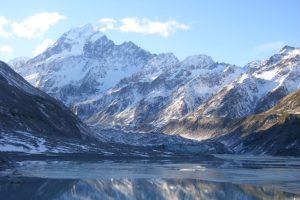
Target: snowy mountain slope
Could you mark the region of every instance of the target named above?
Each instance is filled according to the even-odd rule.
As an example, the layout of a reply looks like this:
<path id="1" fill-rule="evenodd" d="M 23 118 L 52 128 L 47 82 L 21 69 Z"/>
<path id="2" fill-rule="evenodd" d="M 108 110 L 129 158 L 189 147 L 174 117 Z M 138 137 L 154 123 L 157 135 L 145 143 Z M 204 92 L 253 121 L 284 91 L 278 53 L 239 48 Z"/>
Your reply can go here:
<path id="1" fill-rule="evenodd" d="M 11 60 L 7 63 L 9 66 L 13 67 L 15 71 L 18 70 L 18 71 L 23 69 L 20 69 L 23 67 L 30 58 L 28 57 L 18 57 L 16 58 L 15 58 Z"/>
<path id="2" fill-rule="evenodd" d="M 144 66 L 142 70 L 130 76 L 123 79 L 114 87 L 110 89 L 103 95 L 96 96 L 91 98 L 86 101 L 77 103 L 74 108 L 76 114 L 80 116 L 85 119 L 98 112 L 98 109 L 103 109 L 104 104 L 110 105 L 117 101 L 119 104 L 114 106 L 122 107 L 126 106 L 131 103 L 137 102 L 142 98 L 143 92 L 147 93 L 147 91 L 143 91 L 143 85 L 146 85 L 158 76 L 165 70 L 172 67 L 176 66 L 179 61 L 177 59 L 173 54 L 160 54 L 154 57 Z M 141 81 L 141 87 L 135 82 Z M 113 105 L 109 108 L 105 109 L 113 109 Z"/>
<path id="3" fill-rule="evenodd" d="M 243 70 L 237 67 L 222 63 L 216 63 L 210 57 L 203 55 L 199 55 L 191 56 L 181 62 L 179 62 L 175 56 L 171 54 L 160 54 L 150 60 L 142 71 L 134 74 L 130 77 L 122 79 L 116 86 L 108 90 L 104 95 L 99 98 L 76 104 L 74 108 L 75 113 L 84 118 L 91 116 L 86 122 L 94 125 L 115 126 L 124 126 L 128 128 L 141 128 L 145 130 L 161 126 L 172 119 L 177 119 L 192 111 L 220 89 L 226 84 L 241 74 Z"/>
<path id="4" fill-rule="evenodd" d="M 86 99 L 86 98 L 102 92 L 115 85 L 119 80 L 136 72 L 142 68 L 145 64 L 153 55 L 130 42 L 125 42 L 119 45 L 116 45 L 104 35 L 100 32 L 95 30 L 91 25 L 88 24 L 78 28 L 72 29 L 61 36 L 54 45 L 50 47 L 43 53 L 29 60 L 21 68 L 13 65 L 14 70 L 20 74 L 33 85 L 39 88 L 69 106 Z"/>

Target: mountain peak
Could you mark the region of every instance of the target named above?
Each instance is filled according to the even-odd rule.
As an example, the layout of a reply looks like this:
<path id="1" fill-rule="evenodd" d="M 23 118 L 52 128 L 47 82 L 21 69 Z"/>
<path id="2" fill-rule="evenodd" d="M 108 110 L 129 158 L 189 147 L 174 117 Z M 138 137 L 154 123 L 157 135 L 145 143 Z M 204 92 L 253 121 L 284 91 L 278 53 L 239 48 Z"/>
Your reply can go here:
<path id="1" fill-rule="evenodd" d="M 74 28 L 70 30 L 63 35 L 64 37 L 70 40 L 91 40 L 95 41 L 105 35 L 104 34 L 95 28 L 90 24 L 89 23 L 82 26 Z"/>
<path id="2" fill-rule="evenodd" d="M 93 43 L 101 38 L 105 37 L 105 35 L 100 31 L 95 28 L 90 24 L 89 23 L 82 26 L 71 29 L 63 34 L 53 45 L 41 54 L 36 56 L 37 57 L 33 60 L 34 62 L 43 59 L 47 59 L 51 57 L 57 58 L 58 57 L 53 55 L 55 55 L 62 54 L 64 58 L 65 57 L 83 54 L 84 48 L 84 46 L 88 43 Z"/>
<path id="3" fill-rule="evenodd" d="M 166 58 L 176 60 L 178 61 L 178 58 L 173 54 L 175 53 L 169 52 L 167 53 L 161 53 L 157 55 L 158 57 L 162 58 Z"/>
<path id="4" fill-rule="evenodd" d="M 297 48 L 287 45 L 286 45 L 280 50 L 280 54 L 285 54 L 290 52 L 296 49 Z"/>
<path id="5" fill-rule="evenodd" d="M 120 45 L 123 46 L 129 46 L 127 47 L 138 46 L 136 44 L 131 41 L 127 41 L 125 42 L 124 42 Z"/>
<path id="6" fill-rule="evenodd" d="M 181 65 L 184 66 L 188 67 L 193 66 L 201 68 L 207 67 L 213 64 L 214 62 L 212 58 L 210 56 L 199 54 L 200 55 L 195 55 L 189 56 L 181 62 Z"/>

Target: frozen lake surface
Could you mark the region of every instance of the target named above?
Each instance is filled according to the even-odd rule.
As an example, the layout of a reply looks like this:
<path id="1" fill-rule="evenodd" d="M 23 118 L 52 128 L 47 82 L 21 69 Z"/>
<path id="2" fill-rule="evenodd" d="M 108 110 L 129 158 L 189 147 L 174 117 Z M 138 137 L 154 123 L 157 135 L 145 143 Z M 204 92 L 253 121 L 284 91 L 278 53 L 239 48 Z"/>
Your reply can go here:
<path id="1" fill-rule="evenodd" d="M 215 158 L 202 158 L 188 159 L 180 158 L 150 159 L 103 159 L 91 158 L 79 159 L 69 159 L 54 156 L 49 158 L 37 157 L 17 160 L 13 166 L 2 166 L 0 174 L 0 196 L 6 199 L 48 199 L 293 199 L 300 199 L 300 158 L 290 157 L 285 157 L 222 155 L 215 155 Z"/>

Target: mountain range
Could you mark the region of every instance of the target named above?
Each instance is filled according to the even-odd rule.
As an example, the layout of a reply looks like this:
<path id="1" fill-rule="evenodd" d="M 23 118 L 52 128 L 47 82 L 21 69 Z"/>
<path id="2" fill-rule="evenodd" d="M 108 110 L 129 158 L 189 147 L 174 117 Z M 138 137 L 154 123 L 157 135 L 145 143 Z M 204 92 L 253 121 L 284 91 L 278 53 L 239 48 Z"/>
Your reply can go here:
<path id="1" fill-rule="evenodd" d="M 0 60 L 0 84 L 1 88 L 0 105 L 0 157 L 2 162 L 3 151 L 5 156 L 7 152 L 22 152 L 28 154 L 49 154 L 74 154 L 81 156 L 86 153 L 103 157 L 107 156 L 112 157 L 118 157 L 123 154 L 126 156 L 139 157 L 160 156 L 169 157 L 175 154 L 196 153 L 219 153 L 230 152 L 224 145 L 218 142 L 200 142 L 187 139 L 177 136 L 169 136 L 157 133 L 153 134 L 133 134 L 118 132 L 114 134 L 113 130 L 108 131 L 102 130 L 93 130 L 86 125 L 62 103 L 31 85 L 19 75 L 15 72 L 5 63 Z M 107 133 L 114 135 L 114 141 L 111 141 Z M 186 149 L 184 151 L 176 147 L 184 145 Z M 116 142 L 117 137 L 121 139 Z"/>
<path id="2" fill-rule="evenodd" d="M 219 141 L 240 153 L 250 152 L 255 153 L 286 154 L 287 148 L 292 148 L 291 152 L 298 152 L 299 146 L 298 112 L 294 113 L 298 108 L 291 106 L 289 112 L 284 114 L 284 118 L 280 117 L 280 106 L 299 95 L 299 91 L 300 81 L 300 49 L 288 46 L 283 47 L 278 53 L 265 60 L 252 62 L 243 67 L 215 61 L 210 57 L 205 55 L 192 55 L 181 61 L 172 53 L 153 54 L 130 42 L 116 44 L 101 33 L 88 24 L 71 30 L 65 33 L 50 47 L 41 54 L 33 58 L 15 59 L 9 63 L 12 68 L 34 86 L 60 101 L 68 107 L 80 118 L 94 130 L 101 128 L 120 130 L 127 132 L 156 132 L 168 134 L 177 134 L 182 136 L 199 140 L 212 140 Z M 285 142 L 279 144 L 270 142 L 274 140 L 279 141 L 285 138 Z M 294 128 L 289 128 L 288 123 L 292 123 Z M 269 121 L 267 125 L 262 121 Z M 270 144 L 277 147 L 270 148 Z M 271 117 L 273 121 L 269 123 Z"/>

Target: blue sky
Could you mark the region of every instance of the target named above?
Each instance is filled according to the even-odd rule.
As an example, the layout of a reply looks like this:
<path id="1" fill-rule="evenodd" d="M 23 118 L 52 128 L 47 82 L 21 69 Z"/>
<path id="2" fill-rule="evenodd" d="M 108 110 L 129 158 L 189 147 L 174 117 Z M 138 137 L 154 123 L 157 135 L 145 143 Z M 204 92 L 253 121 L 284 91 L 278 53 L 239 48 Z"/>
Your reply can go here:
<path id="1" fill-rule="evenodd" d="M 27 56 L 31 57 L 53 42 L 62 34 L 71 28 L 90 23 L 99 29 L 104 30 L 106 35 L 116 43 L 120 43 L 124 41 L 132 41 L 143 48 L 154 53 L 172 52 L 181 59 L 193 54 L 208 54 L 216 61 L 231 63 L 242 66 L 253 60 L 268 58 L 286 44 L 293 46 L 300 47 L 300 0 L 247 0 L 228 0 L 224 1 L 216 0 L 154 0 L 148 1 L 134 0 L 104 1 L 96 0 L 74 1 L 60 0 L 31 0 L 21 1 L 13 0 L 7 1 L 2 0 L 0 10 L 0 59 L 6 61 L 18 56 Z"/>

